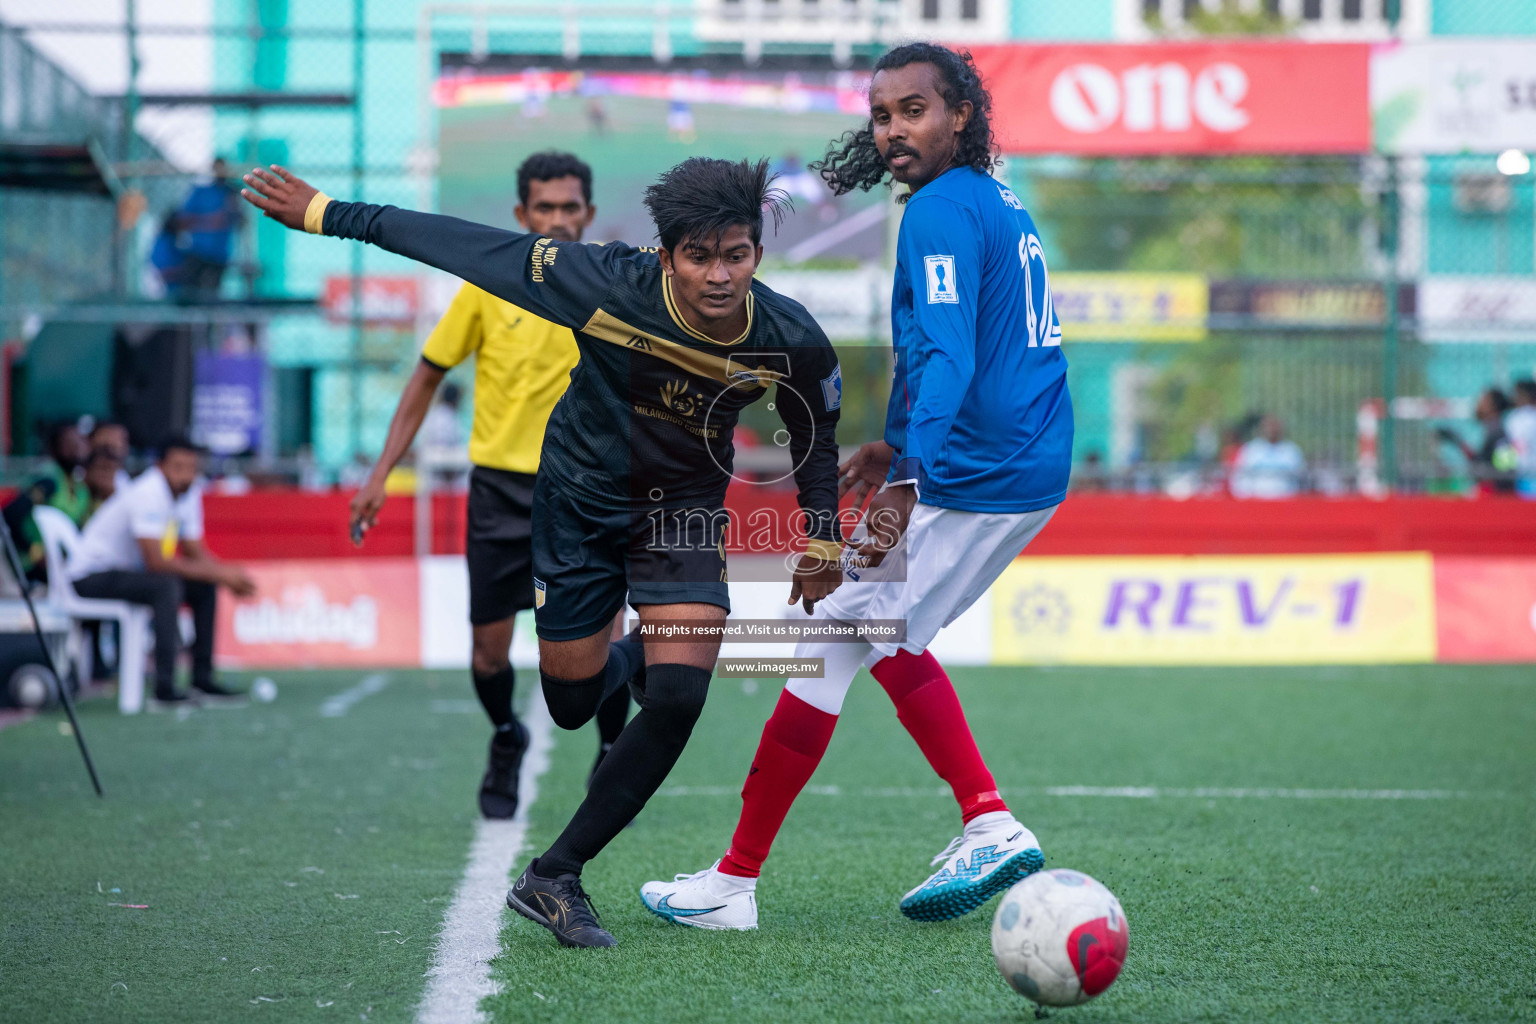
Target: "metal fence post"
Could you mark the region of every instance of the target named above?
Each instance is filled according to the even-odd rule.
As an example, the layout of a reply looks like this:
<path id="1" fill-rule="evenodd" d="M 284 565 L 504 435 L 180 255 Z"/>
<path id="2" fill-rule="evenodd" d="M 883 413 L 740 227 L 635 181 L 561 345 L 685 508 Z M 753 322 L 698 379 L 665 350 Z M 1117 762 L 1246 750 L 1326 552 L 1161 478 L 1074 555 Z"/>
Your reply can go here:
<path id="1" fill-rule="evenodd" d="M 363 266 L 364 246 L 355 245 L 351 247 L 350 285 L 351 305 L 350 341 L 351 361 L 349 380 L 349 447 L 353 460 L 361 450 L 362 416 L 362 390 Z M 365 0 L 353 0 L 353 121 L 351 167 L 352 201 L 363 201 L 364 153 L 364 114 L 363 109 L 365 57 Z"/>
<path id="2" fill-rule="evenodd" d="M 1381 368 L 1383 404 L 1379 452 L 1382 484 L 1389 492 L 1397 483 L 1396 437 L 1394 409 L 1397 387 L 1399 344 L 1399 228 L 1400 224 L 1399 161 L 1395 155 L 1388 155 L 1387 160 L 1387 182 L 1382 198 L 1382 247 L 1385 260 L 1385 319 Z"/>
<path id="3" fill-rule="evenodd" d="M 134 166 L 136 158 L 136 118 L 140 106 L 139 83 L 141 64 L 137 48 L 138 25 L 135 0 L 127 0 L 125 7 L 125 39 L 127 55 L 127 79 L 123 107 L 123 133 L 122 158 L 130 167 Z M 121 236 L 116 255 L 120 262 L 118 279 L 115 283 L 119 294 L 130 296 L 137 294 L 135 256 L 135 232 L 132 226 L 124 226 L 119 216 L 114 221 Z M 139 187 L 137 174 L 130 174 L 127 186 L 129 194 Z M 120 195 L 114 197 L 120 203 L 128 197 Z"/>

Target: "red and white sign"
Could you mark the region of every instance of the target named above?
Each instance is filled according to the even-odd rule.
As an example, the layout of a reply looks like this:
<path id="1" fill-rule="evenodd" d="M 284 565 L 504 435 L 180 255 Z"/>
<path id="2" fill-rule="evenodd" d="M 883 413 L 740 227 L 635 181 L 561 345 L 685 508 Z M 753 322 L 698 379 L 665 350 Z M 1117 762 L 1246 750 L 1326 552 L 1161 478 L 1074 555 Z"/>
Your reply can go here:
<path id="1" fill-rule="evenodd" d="M 1481 662 L 1536 663 L 1536 559 L 1476 557 L 1436 557 L 1434 567 L 1439 662 L 1456 663 Z"/>
<path id="2" fill-rule="evenodd" d="M 365 275 L 359 281 L 362 320 L 369 323 L 414 323 L 420 304 L 420 288 L 418 278 L 411 276 Z M 321 302 L 330 319 L 343 322 L 350 321 L 353 315 L 352 277 L 344 275 L 326 276 Z"/>
<path id="3" fill-rule="evenodd" d="M 420 572 L 415 558 L 378 558 L 250 563 L 246 567 L 259 588 L 255 596 L 240 600 L 223 593 L 219 603 L 215 647 L 220 665 L 232 667 L 299 667 L 332 666 L 414 667 L 421 663 L 419 588 Z"/>
<path id="4" fill-rule="evenodd" d="M 1255 42 L 1213 41 L 1122 45 L 1005 45 L 974 48 L 972 54 L 993 98 L 993 119 L 1004 152 L 1092 155 L 1145 155 L 1187 153 L 1360 153 L 1370 149 L 1369 46 L 1355 43 Z"/>

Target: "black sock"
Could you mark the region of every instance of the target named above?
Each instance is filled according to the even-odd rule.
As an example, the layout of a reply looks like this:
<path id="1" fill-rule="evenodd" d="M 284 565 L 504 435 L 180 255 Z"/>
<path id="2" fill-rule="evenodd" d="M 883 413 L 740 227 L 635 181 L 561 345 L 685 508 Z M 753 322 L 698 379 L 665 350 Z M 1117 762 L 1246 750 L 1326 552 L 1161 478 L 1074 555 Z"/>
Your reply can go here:
<path id="1" fill-rule="evenodd" d="M 558 727 L 568 730 L 578 729 L 594 717 L 605 700 L 627 686 L 628 680 L 644 667 L 643 645 L 626 640 L 609 644 L 609 656 L 602 670 L 589 678 L 573 680 L 557 678 L 541 671 L 542 688 L 552 719 Z"/>
<path id="2" fill-rule="evenodd" d="M 610 644 L 610 653 L 605 684 L 607 695 L 596 713 L 596 721 L 602 751 L 606 751 L 617 739 L 629 717 L 631 698 L 629 681 L 638 675 L 643 677 L 645 662 L 644 648 L 641 642 L 627 638 Z"/>
<path id="3" fill-rule="evenodd" d="M 512 706 L 515 678 L 515 671 L 510 665 L 500 671 L 484 676 L 472 673 L 475 691 L 490 721 L 499 730 L 509 728 L 515 719 Z"/>
<path id="4" fill-rule="evenodd" d="M 581 727 L 593 717 L 603 698 L 607 673 L 607 666 L 591 678 L 571 680 L 559 678 L 540 671 L 542 689 L 546 704 L 554 722 L 560 729 L 573 730 Z"/>
<path id="5" fill-rule="evenodd" d="M 600 745 L 606 750 L 615 742 L 627 723 L 630 711 L 631 695 L 627 686 L 623 686 L 606 698 L 599 708 L 596 717 Z"/>
<path id="6" fill-rule="evenodd" d="M 584 864 L 604 848 L 634 818 L 665 779 L 679 757 L 702 710 L 711 673 L 709 669 L 677 664 L 649 665 L 646 686 L 639 713 L 625 727 L 597 771 L 585 800 L 555 843 L 536 861 L 535 873 L 545 878 L 565 873 L 580 874 Z"/>
<path id="7" fill-rule="evenodd" d="M 618 690 L 627 690 L 629 681 L 637 676 L 643 677 L 645 669 L 645 655 L 643 643 L 639 640 L 627 638 L 609 644 L 609 658 L 606 668 L 608 674 L 605 683 L 605 704 Z M 617 728 L 622 729 L 622 721 Z M 613 738 L 618 734 L 615 730 Z"/>

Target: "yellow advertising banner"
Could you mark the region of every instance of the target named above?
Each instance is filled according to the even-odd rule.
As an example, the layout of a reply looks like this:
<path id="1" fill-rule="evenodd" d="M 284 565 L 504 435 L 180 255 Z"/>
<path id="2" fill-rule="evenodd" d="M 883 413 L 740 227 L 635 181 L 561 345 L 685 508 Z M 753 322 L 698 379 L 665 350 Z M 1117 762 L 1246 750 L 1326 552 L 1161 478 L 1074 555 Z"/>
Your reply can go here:
<path id="1" fill-rule="evenodd" d="M 1080 272 L 1054 272 L 1050 274 L 1053 302 L 1067 343 L 1082 341 L 1196 342 L 1206 338 L 1210 288 L 1204 275 L 1187 273 Z"/>
<path id="2" fill-rule="evenodd" d="M 1428 553 L 1363 553 L 1342 555 L 1098 557 L 1025 557 L 1012 564 L 993 587 L 993 662 L 1003 664 L 1178 665 L 1346 664 L 1431 662 L 1436 656 L 1433 568 Z"/>

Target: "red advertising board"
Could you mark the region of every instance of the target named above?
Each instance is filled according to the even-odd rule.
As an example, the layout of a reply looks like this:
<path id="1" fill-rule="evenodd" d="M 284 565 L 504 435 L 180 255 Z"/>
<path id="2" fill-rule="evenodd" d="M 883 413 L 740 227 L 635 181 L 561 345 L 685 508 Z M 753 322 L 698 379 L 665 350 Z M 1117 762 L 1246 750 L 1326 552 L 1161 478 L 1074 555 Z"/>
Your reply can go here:
<path id="1" fill-rule="evenodd" d="M 1366 152 L 1371 146 L 1368 45 L 1351 43 L 1194 41 L 1131 45 L 1004 45 L 973 48 L 972 53 L 992 96 L 995 126 L 1004 152 L 1114 155 Z"/>
<path id="2" fill-rule="evenodd" d="M 418 279 L 411 276 L 385 275 L 365 275 L 358 279 L 362 321 L 373 324 L 408 324 L 414 321 L 420 305 L 420 289 Z M 330 319 L 339 322 L 349 321 L 354 313 L 352 279 L 344 275 L 330 275 L 325 278 L 321 304 Z"/>
<path id="3" fill-rule="evenodd" d="M 379 558 L 253 563 L 247 567 L 259 589 L 252 598 L 238 599 L 221 593 L 217 620 L 216 651 L 220 664 L 231 667 L 360 666 L 381 667 L 420 665 L 419 565 L 414 558 Z"/>
<path id="4" fill-rule="evenodd" d="M 1438 656 L 1440 662 L 1536 662 L 1536 558 L 1438 557 L 1435 561 L 1435 578 Z"/>

